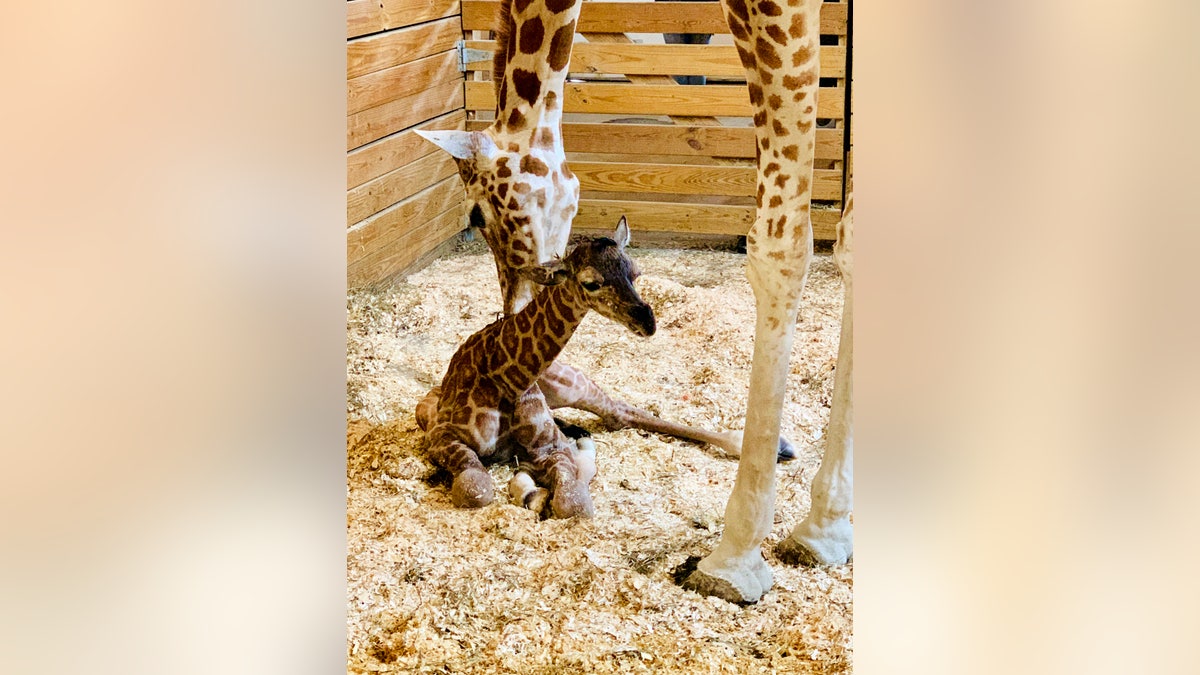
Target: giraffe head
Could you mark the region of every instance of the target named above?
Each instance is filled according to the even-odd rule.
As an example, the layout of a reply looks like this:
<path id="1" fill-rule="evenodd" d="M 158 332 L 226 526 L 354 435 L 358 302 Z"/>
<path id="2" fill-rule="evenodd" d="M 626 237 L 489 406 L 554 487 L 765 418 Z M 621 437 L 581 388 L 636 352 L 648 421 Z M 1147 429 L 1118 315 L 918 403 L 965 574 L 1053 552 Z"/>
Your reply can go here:
<path id="1" fill-rule="evenodd" d="M 625 249 L 631 237 L 626 219 L 622 216 L 612 238 L 602 237 L 582 241 L 563 259 L 529 269 L 523 272 L 536 283 L 544 285 L 565 285 L 578 304 L 595 311 L 641 336 L 646 337 L 655 334 L 656 322 L 652 308 L 642 299 L 633 285 L 640 273 L 638 266 L 627 254 Z"/>
<path id="2" fill-rule="evenodd" d="M 509 138 L 499 135 L 493 127 L 479 131 L 446 130 L 416 132 L 455 158 L 466 192 L 471 225 L 480 228 L 495 258 L 506 312 L 515 312 L 533 296 L 534 286 L 522 270 L 550 261 L 564 252 L 571 223 L 578 207 L 579 181 L 565 166 L 565 157 L 556 127 L 538 127 Z"/>

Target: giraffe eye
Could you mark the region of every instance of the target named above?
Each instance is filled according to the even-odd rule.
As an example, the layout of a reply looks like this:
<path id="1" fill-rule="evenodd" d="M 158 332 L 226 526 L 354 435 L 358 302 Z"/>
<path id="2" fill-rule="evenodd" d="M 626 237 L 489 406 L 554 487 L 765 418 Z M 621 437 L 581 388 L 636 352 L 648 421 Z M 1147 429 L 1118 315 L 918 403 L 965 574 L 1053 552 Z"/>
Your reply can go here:
<path id="1" fill-rule="evenodd" d="M 589 292 L 594 292 L 598 291 L 601 287 L 601 283 L 592 281 L 593 282 L 582 282 L 582 286 Z"/>

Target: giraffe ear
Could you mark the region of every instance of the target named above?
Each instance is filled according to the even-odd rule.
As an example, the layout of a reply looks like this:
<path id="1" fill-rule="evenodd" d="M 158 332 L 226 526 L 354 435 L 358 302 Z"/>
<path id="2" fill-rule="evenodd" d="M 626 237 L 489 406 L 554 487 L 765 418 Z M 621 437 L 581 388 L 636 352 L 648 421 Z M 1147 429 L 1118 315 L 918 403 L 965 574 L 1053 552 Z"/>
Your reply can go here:
<path id="1" fill-rule="evenodd" d="M 615 230 L 613 237 L 619 248 L 623 250 L 629 243 L 631 238 L 629 227 L 625 216 L 623 215 L 620 219 Z"/>
<path id="2" fill-rule="evenodd" d="M 468 159 L 481 152 L 485 154 L 495 147 L 490 137 L 479 131 L 445 130 L 428 131 L 422 130 L 414 130 L 417 134 L 434 144 L 457 159 Z"/>
<path id="3" fill-rule="evenodd" d="M 561 260 L 555 260 L 539 265 L 521 268 L 520 274 L 537 284 L 547 286 L 558 285 L 570 277 L 570 272 Z"/>

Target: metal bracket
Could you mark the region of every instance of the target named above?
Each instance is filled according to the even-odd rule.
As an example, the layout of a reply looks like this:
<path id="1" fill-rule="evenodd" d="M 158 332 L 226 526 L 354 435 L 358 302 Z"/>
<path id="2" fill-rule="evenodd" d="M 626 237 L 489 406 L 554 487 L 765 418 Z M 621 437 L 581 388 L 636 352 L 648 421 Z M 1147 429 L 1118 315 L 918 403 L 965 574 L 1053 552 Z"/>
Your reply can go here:
<path id="1" fill-rule="evenodd" d="M 460 72 L 466 72 L 468 63 L 484 60 L 491 60 L 493 52 L 489 50 L 484 50 L 469 48 L 466 47 L 465 40 L 459 40 L 456 44 L 456 48 L 459 58 L 458 68 Z"/>

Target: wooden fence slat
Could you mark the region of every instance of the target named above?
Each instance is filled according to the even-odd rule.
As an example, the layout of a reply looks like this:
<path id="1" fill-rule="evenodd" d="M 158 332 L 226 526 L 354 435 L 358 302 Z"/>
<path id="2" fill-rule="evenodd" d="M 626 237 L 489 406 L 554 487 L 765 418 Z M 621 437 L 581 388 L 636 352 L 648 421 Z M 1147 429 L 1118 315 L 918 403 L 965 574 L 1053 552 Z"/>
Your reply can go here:
<path id="1" fill-rule="evenodd" d="M 460 0 L 349 0 L 348 4 L 347 25 L 347 38 L 354 38 L 371 33 L 405 27 L 460 14 Z"/>
<path id="2" fill-rule="evenodd" d="M 716 127 L 652 124 L 611 123 L 564 123 L 562 127 L 565 148 L 568 153 L 619 153 L 625 155 L 679 155 L 701 157 L 755 158 L 755 130 L 751 127 Z M 843 151 L 843 131 L 839 129 L 817 129 L 815 153 L 818 159 L 841 160 Z M 491 125 L 490 121 L 467 121 L 468 130 L 481 130 Z"/>
<path id="3" fill-rule="evenodd" d="M 576 32 L 616 33 L 621 32 L 650 33 L 728 33 L 729 29 L 722 12 L 719 2 L 588 2 L 583 4 Z M 499 0 L 462 0 L 463 26 L 464 30 L 495 30 Z M 846 35 L 848 19 L 848 4 L 844 3 L 822 3 L 820 20 L 821 34 Z"/>
<path id="4" fill-rule="evenodd" d="M 464 106 L 462 78 L 458 77 L 452 81 L 434 86 L 418 94 L 386 103 L 348 116 L 347 133 L 347 149 L 351 150 L 401 129 L 409 127 Z M 481 83 L 491 87 L 490 83 Z"/>
<path id="5" fill-rule="evenodd" d="M 581 43 L 574 44 L 568 71 L 572 73 L 640 74 L 667 75 L 704 75 L 712 77 L 729 77 L 744 78 L 745 71 L 734 45 L 635 44 L 603 43 Z M 845 76 L 846 47 L 826 45 L 820 47 L 821 77 L 841 78 Z M 492 63 L 490 57 L 466 63 L 467 71 L 491 72 Z M 496 44 L 494 40 L 473 40 L 466 43 L 467 48 L 493 52 Z"/>
<path id="6" fill-rule="evenodd" d="M 677 86 L 673 84 L 567 83 L 564 87 L 564 113 L 670 115 L 694 115 L 748 117 L 753 115 L 746 86 L 740 85 Z M 466 107 L 471 110 L 495 110 L 496 104 L 493 82 L 466 81 Z M 840 87 L 825 87 L 819 89 L 817 117 L 841 119 L 844 113 L 844 89 Z"/>
<path id="7" fill-rule="evenodd" d="M 376 71 L 405 63 L 433 54 L 452 49 L 461 37 L 461 25 L 457 16 L 349 41 L 347 45 L 347 79 L 352 79 Z"/>
<path id="8" fill-rule="evenodd" d="M 458 52 L 454 49 L 351 79 L 347 83 L 347 112 L 352 114 L 400 98 L 416 94 L 428 87 L 430 83 L 444 82 L 458 77 Z"/>
<path id="9" fill-rule="evenodd" d="M 347 37 L 352 38 L 369 33 L 380 31 L 384 29 L 384 19 L 379 0 L 350 0 L 347 4 Z"/>
<path id="10" fill-rule="evenodd" d="M 348 191 L 347 198 L 347 223 L 356 223 L 422 190 L 432 182 L 436 182 L 457 174 L 457 167 L 451 155 L 429 145 L 429 153 L 386 174 Z"/>
<path id="11" fill-rule="evenodd" d="M 712 205 L 686 203 L 669 203 L 649 201 L 581 199 L 573 227 L 582 230 L 611 230 L 622 215 L 627 217 L 629 225 L 633 230 L 703 234 L 746 235 L 753 222 L 756 209 L 752 206 Z M 828 241 L 836 239 L 836 225 L 841 216 L 838 209 L 812 208 L 812 219 L 814 239 Z"/>
<path id="12" fill-rule="evenodd" d="M 414 133 L 413 129 L 431 130 L 454 129 L 464 129 L 465 110 L 458 110 L 416 127 L 397 132 L 350 152 L 347 157 L 347 189 L 353 188 L 411 162 L 427 153 L 430 146 L 426 140 Z"/>
<path id="13" fill-rule="evenodd" d="M 463 229 L 464 205 L 459 204 L 406 232 L 393 245 L 377 248 L 346 266 L 349 286 L 365 285 L 389 277 L 405 269 Z"/>
<path id="14" fill-rule="evenodd" d="M 378 213 L 349 229 L 347 233 L 347 262 L 361 258 L 374 249 L 387 247 L 417 224 L 430 220 L 438 214 L 465 201 L 462 182 L 456 175 L 428 187 L 414 195 Z"/>
<path id="15" fill-rule="evenodd" d="M 579 179 L 581 190 L 616 192 L 701 195 L 755 196 L 757 187 L 757 169 L 753 167 L 702 165 L 645 164 L 618 162 L 572 162 L 568 164 Z M 841 200 L 841 170 L 816 169 L 813 173 L 813 200 Z"/>

